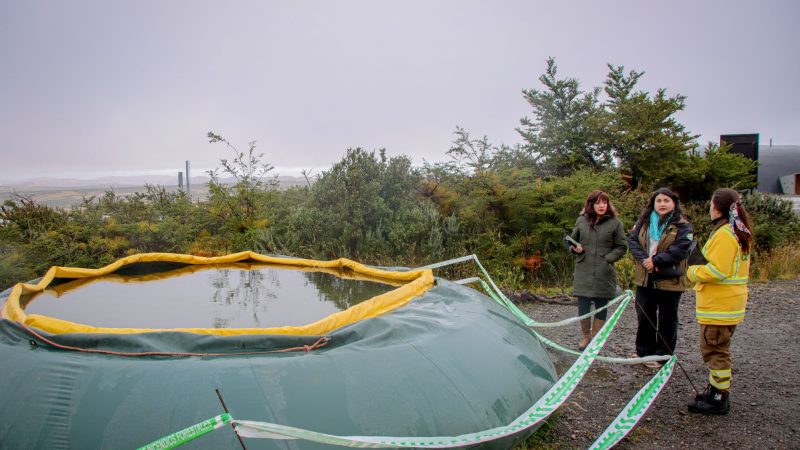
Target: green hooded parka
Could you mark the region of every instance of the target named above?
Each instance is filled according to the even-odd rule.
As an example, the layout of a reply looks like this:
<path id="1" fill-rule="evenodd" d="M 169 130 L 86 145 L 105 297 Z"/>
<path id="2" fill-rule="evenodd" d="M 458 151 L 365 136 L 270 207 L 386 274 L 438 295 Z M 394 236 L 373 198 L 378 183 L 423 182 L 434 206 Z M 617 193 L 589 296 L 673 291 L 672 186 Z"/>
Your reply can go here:
<path id="1" fill-rule="evenodd" d="M 616 261 L 623 257 L 627 250 L 626 239 L 626 234 L 622 224 L 617 218 L 604 215 L 596 224 L 592 225 L 584 214 L 580 214 L 570 236 L 582 245 L 584 252 L 576 255 L 576 260 L 573 278 L 573 295 L 582 297 L 611 298 L 617 295 L 616 271 L 613 265 Z"/>

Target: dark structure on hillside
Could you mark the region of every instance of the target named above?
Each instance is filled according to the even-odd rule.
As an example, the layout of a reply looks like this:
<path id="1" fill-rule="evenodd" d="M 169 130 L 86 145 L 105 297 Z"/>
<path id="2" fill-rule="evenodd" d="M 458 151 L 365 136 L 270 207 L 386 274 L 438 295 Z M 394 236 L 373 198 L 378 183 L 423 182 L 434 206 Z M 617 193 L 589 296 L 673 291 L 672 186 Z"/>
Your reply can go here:
<path id="1" fill-rule="evenodd" d="M 759 161 L 759 134 L 740 134 L 720 135 L 720 144 L 731 144 L 730 152 L 740 154 L 745 157 L 754 161 Z M 758 167 L 753 174 L 758 176 Z"/>
<path id="2" fill-rule="evenodd" d="M 800 145 L 780 145 L 778 146 L 760 146 L 759 153 L 758 190 L 762 192 L 789 195 L 800 195 L 800 150 Z"/>
<path id="3" fill-rule="evenodd" d="M 761 192 L 788 195 L 800 195 L 800 145 L 759 145 L 759 134 L 733 134 L 720 136 L 720 142 L 732 145 L 731 152 L 740 154 L 759 163 L 756 172 L 758 184 L 757 190 Z"/>

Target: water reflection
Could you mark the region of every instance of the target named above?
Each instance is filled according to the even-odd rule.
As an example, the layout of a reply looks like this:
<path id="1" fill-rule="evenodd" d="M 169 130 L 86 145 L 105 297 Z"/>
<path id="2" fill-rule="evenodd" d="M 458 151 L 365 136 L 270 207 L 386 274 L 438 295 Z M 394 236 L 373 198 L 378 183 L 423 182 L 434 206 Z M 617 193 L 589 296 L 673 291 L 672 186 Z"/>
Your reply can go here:
<path id="1" fill-rule="evenodd" d="M 218 269 L 210 273 L 208 277 L 211 285 L 214 290 L 210 300 L 217 305 L 213 328 L 226 328 L 233 327 L 232 323 L 240 323 L 242 315 L 249 314 L 254 324 L 260 324 L 259 314 L 262 302 L 279 299 L 275 290 L 270 290 L 268 285 L 264 285 L 264 281 L 269 275 L 269 282 L 280 291 L 280 281 L 274 270 L 266 272 L 265 270 L 244 270 Z M 237 281 L 231 282 L 232 277 Z M 261 327 L 265 325 L 251 325 Z"/>
<path id="2" fill-rule="evenodd" d="M 302 275 L 307 278 L 309 282 L 315 286 L 318 292 L 318 300 L 333 303 L 338 310 L 344 310 L 364 301 L 374 296 L 387 291 L 392 288 L 380 292 L 376 291 L 375 283 L 342 278 L 325 273 L 319 272 L 306 272 Z"/>
<path id="3" fill-rule="evenodd" d="M 127 271 L 123 276 L 118 272 L 110 275 L 55 284 L 42 293 L 21 297 L 21 303 L 27 314 L 38 314 L 101 327 L 166 328 L 186 327 L 217 328 L 272 327 L 312 323 L 340 310 L 345 309 L 396 288 L 386 280 L 365 278 L 346 270 L 310 270 L 295 267 L 252 263 L 234 263 L 225 265 L 189 266 L 151 273 L 146 270 Z"/>

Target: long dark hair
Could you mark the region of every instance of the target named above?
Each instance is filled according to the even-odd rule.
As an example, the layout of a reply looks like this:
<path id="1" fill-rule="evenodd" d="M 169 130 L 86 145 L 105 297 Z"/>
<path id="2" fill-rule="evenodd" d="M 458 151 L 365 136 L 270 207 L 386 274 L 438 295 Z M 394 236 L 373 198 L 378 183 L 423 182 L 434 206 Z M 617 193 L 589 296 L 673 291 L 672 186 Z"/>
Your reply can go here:
<path id="1" fill-rule="evenodd" d="M 605 191 L 599 190 L 595 190 L 590 193 L 585 202 L 583 210 L 583 213 L 591 224 L 597 223 L 600 219 L 594 210 L 594 206 L 598 201 L 603 200 L 607 203 L 608 207 L 607 208 L 606 215 L 610 217 L 616 217 L 617 213 L 616 210 L 611 203 L 608 195 Z"/>
<path id="2" fill-rule="evenodd" d="M 638 227 L 649 227 L 651 213 L 655 210 L 655 200 L 658 195 L 664 195 L 670 197 L 676 205 L 672 213 L 659 219 L 659 226 L 663 225 L 668 219 L 671 224 L 682 219 L 687 219 L 682 209 L 679 196 L 668 188 L 662 187 L 653 192 L 649 198 L 646 206 L 637 221 Z"/>
<path id="3" fill-rule="evenodd" d="M 735 226 L 732 227 L 738 238 L 739 244 L 744 254 L 749 254 L 753 246 L 754 237 L 752 233 L 753 227 L 748 214 L 745 208 L 740 202 L 740 196 L 735 190 L 728 188 L 720 188 L 713 193 L 711 201 L 715 209 L 730 223 L 731 216 L 731 207 L 735 204 L 739 219 L 750 232 L 749 234 Z"/>

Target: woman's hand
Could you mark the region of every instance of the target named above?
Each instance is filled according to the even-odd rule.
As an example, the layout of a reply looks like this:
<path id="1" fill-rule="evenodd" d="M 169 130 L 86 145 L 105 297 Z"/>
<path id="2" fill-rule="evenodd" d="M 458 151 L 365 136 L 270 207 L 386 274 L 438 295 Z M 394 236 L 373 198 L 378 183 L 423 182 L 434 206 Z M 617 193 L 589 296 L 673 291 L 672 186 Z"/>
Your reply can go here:
<path id="1" fill-rule="evenodd" d="M 579 254 L 583 253 L 584 250 L 581 244 L 576 245 L 578 246 L 571 246 L 572 251 L 577 254 Z"/>
<path id="2" fill-rule="evenodd" d="M 642 263 L 644 267 L 648 272 L 652 273 L 654 270 L 654 264 L 652 260 L 652 257 L 648 257 L 648 258 L 642 261 Z"/>

